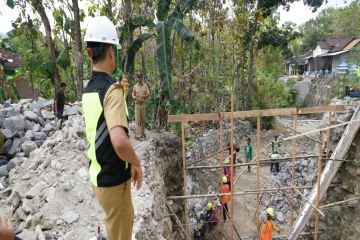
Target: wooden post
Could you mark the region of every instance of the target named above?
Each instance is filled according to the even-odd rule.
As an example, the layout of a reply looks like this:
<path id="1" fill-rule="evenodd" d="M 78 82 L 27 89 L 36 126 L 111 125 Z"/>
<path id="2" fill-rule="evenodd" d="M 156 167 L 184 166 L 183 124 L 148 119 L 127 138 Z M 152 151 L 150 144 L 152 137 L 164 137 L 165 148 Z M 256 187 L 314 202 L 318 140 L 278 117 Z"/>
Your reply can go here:
<path id="1" fill-rule="evenodd" d="M 296 139 L 295 137 L 292 141 L 292 185 L 296 186 L 295 181 L 295 167 L 296 149 Z M 296 190 L 292 189 L 291 194 L 291 199 L 290 203 L 291 207 L 290 220 L 290 226 L 293 226 L 294 216 L 294 207 L 292 207 L 296 204 L 294 203 L 295 191 Z M 294 128 L 294 135 L 296 135 L 297 123 L 297 115 L 294 115 L 293 130 Z"/>
<path id="2" fill-rule="evenodd" d="M 223 153 L 222 151 L 220 154 L 219 162 L 220 160 L 220 188 L 222 191 L 223 183 L 222 179 L 224 175 L 223 168 L 224 164 Z M 220 151 L 223 149 L 224 142 L 223 144 L 223 122 L 224 121 L 220 120 L 219 125 L 219 133 Z M 223 239 L 224 227 L 224 222 L 221 223 L 221 228 L 220 239 Z M 223 214 L 223 210 L 224 206 L 222 204 L 221 206 L 221 214 Z M 221 198 L 219 197 L 220 202 L 221 202 Z M 224 220 L 224 215 L 223 218 Z"/>
<path id="3" fill-rule="evenodd" d="M 186 168 L 186 158 L 185 139 L 185 127 L 183 122 L 181 122 L 182 141 L 182 149 L 183 167 L 183 192 L 185 196 L 187 193 L 186 186 L 186 177 L 187 173 Z M 189 234 L 188 209 L 188 201 L 186 200 L 184 201 L 185 213 L 184 215 L 185 219 L 185 232 L 188 236 Z"/>
<path id="4" fill-rule="evenodd" d="M 329 153 L 330 149 L 329 150 L 330 144 L 330 139 L 331 129 L 329 128 L 327 130 L 327 136 L 326 151 L 326 159 L 330 158 L 329 157 Z M 329 118 L 328 127 L 330 127 L 332 126 L 332 112 L 329 112 Z"/>
<path id="5" fill-rule="evenodd" d="M 317 192 L 316 207 L 319 208 L 320 208 L 320 182 L 322 167 L 322 161 L 321 163 L 322 155 L 322 144 L 319 144 L 319 152 L 318 167 L 317 186 Z M 319 222 L 319 214 L 318 210 L 315 214 L 315 234 L 314 239 L 317 240 L 318 240 Z M 319 141 L 322 142 L 322 131 L 320 131 L 319 136 Z"/>
<path id="6" fill-rule="evenodd" d="M 231 219 L 234 219 L 234 201 L 233 203 L 234 197 L 234 189 L 235 187 L 233 183 L 234 183 L 234 141 L 234 101 L 233 92 L 231 89 L 231 113 L 230 124 L 231 128 L 230 135 L 231 135 L 230 139 L 231 159 L 231 181 L 230 179 L 231 185 L 231 193 L 230 200 L 231 214 Z M 234 230 L 232 227 L 231 230 L 230 239 L 233 240 L 234 238 Z"/>
<path id="7" fill-rule="evenodd" d="M 257 136 L 256 155 L 256 159 L 257 163 L 256 168 L 256 190 L 259 190 L 260 186 L 260 148 L 261 142 L 260 144 L 261 136 L 261 121 L 260 114 L 257 118 Z M 260 199 L 260 195 L 258 192 L 256 199 L 256 217 L 258 216 L 259 212 Z M 257 220 L 257 229 L 259 229 L 259 223 Z M 260 236 L 257 233 L 258 237 Z"/>

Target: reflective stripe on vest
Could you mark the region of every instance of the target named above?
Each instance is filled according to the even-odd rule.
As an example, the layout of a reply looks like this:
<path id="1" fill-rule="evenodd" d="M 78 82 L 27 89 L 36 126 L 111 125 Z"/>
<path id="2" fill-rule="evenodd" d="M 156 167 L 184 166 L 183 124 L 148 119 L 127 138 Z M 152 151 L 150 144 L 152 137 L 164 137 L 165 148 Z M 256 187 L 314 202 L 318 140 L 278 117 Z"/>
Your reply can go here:
<path id="1" fill-rule="evenodd" d="M 90 181 L 93 185 L 98 186 L 97 181 L 97 177 L 100 171 L 101 171 L 101 167 L 97 160 L 96 155 L 96 140 L 101 136 L 97 136 L 97 125 L 99 119 L 103 110 L 99 97 L 98 92 L 94 92 L 90 93 L 83 94 L 82 105 L 84 114 L 86 130 L 86 136 L 90 146 L 89 145 L 88 155 L 91 161 L 91 164 L 89 170 L 89 175 Z M 100 130 L 104 128 L 102 125 L 99 129 Z M 106 125 L 105 123 L 105 128 L 107 128 Z"/>

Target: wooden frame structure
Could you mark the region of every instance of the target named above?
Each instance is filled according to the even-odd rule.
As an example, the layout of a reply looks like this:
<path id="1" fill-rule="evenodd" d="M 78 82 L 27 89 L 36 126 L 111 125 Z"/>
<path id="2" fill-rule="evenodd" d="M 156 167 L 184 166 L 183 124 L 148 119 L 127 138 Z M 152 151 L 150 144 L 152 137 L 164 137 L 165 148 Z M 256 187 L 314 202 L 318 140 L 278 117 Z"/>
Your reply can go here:
<path id="1" fill-rule="evenodd" d="M 296 143 L 295 138 L 299 136 L 296 131 L 297 127 L 297 115 L 322 113 L 329 112 L 329 125 L 327 129 L 327 133 L 326 156 L 328 156 L 329 150 L 330 133 L 332 112 L 339 112 L 344 111 L 344 105 L 333 105 L 304 108 L 294 108 L 274 109 L 258 110 L 234 112 L 233 109 L 233 96 L 231 96 L 231 112 L 196 114 L 169 115 L 168 120 L 170 122 L 180 122 L 181 124 L 182 143 L 183 187 L 183 196 L 173 196 L 168 199 L 185 199 L 185 215 L 185 233 L 189 236 L 188 208 L 187 199 L 192 198 L 203 198 L 212 196 L 211 194 L 203 195 L 195 195 L 194 197 L 187 195 L 186 184 L 186 179 L 188 167 L 186 163 L 185 134 L 185 123 L 189 122 L 212 121 L 219 121 L 219 132 L 220 144 L 218 153 L 222 155 L 224 150 L 223 135 L 223 128 L 224 120 L 230 120 L 230 144 L 231 152 L 233 152 L 234 140 L 234 119 L 257 118 L 257 134 L 256 157 L 256 190 L 251 192 L 250 191 L 246 192 L 234 193 L 234 187 L 231 187 L 230 199 L 231 203 L 230 208 L 230 218 L 234 220 L 234 213 L 233 204 L 234 196 L 239 196 L 249 194 L 256 194 L 256 214 L 258 214 L 260 207 L 260 194 L 266 192 L 272 192 L 265 189 L 260 189 L 260 158 L 261 138 L 260 134 L 261 126 L 261 117 L 272 116 L 276 116 L 293 115 L 293 128 L 294 136 L 286 139 L 292 139 L 292 155 L 291 159 L 292 163 L 292 176 L 291 187 L 278 188 L 275 192 L 281 190 L 291 190 L 291 196 L 290 203 L 291 207 L 290 222 L 292 227 L 293 220 L 294 204 L 294 199 L 295 191 L 299 192 L 295 184 L 295 175 Z M 221 157 L 219 161 L 220 169 L 220 188 L 222 185 L 222 173 L 223 161 Z M 323 155 L 321 146 L 319 148 L 319 168 L 321 168 L 321 160 Z M 231 173 L 234 173 L 234 163 L 233 155 L 231 155 Z M 231 186 L 234 186 L 234 174 L 231 174 L 231 178 L 230 180 Z M 230 239 L 234 239 L 234 229 L 231 227 Z M 317 237 L 318 227 L 318 220 L 315 229 L 315 237 Z M 212 194 L 215 196 L 220 196 L 225 194 Z M 320 207 L 318 202 L 316 208 Z M 189 164 L 192 164 L 199 161 L 195 161 Z M 323 142 L 321 138 L 319 142 Z M 223 231 L 221 231 L 221 235 L 223 235 Z M 319 179 L 317 185 L 319 184 Z"/>

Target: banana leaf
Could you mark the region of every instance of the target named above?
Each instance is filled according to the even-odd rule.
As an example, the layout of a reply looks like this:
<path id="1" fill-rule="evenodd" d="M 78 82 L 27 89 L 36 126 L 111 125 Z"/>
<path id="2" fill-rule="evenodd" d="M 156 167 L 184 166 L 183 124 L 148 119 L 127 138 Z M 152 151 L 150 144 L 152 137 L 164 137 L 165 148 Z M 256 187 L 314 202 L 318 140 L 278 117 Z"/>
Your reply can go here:
<path id="1" fill-rule="evenodd" d="M 7 5 L 9 8 L 14 9 L 15 4 L 13 0 L 7 0 Z"/>
<path id="2" fill-rule="evenodd" d="M 158 7 L 157 12 L 156 14 L 159 21 L 165 21 L 168 16 L 169 10 L 170 10 L 171 0 L 158 0 Z"/>
<path id="3" fill-rule="evenodd" d="M 127 66 L 126 73 L 134 64 L 134 62 L 136 54 L 140 49 L 145 41 L 154 35 L 150 33 L 143 33 L 134 41 L 128 51 L 127 56 Z M 124 67 L 124 64 L 123 65 Z"/>
<path id="4" fill-rule="evenodd" d="M 164 95 L 167 99 L 170 95 L 171 77 L 170 56 L 171 52 L 170 45 L 170 36 L 171 30 L 167 22 L 161 21 L 159 21 L 156 28 L 157 32 L 157 47 L 156 51 L 157 57 L 157 65 L 159 73 L 161 80 L 161 88 Z"/>
<path id="5" fill-rule="evenodd" d="M 146 26 L 150 28 L 154 28 L 155 27 L 155 23 L 154 25 L 152 18 L 148 17 L 144 15 L 136 15 L 131 18 L 131 27 L 130 25 L 131 30 L 134 30 L 139 27 L 143 27 Z"/>
<path id="6" fill-rule="evenodd" d="M 169 26 L 171 26 L 178 34 L 182 39 L 188 42 L 189 42 L 193 41 L 195 36 L 194 35 L 191 30 L 187 27 L 185 25 L 180 19 L 173 17 L 171 17 L 168 21 Z"/>

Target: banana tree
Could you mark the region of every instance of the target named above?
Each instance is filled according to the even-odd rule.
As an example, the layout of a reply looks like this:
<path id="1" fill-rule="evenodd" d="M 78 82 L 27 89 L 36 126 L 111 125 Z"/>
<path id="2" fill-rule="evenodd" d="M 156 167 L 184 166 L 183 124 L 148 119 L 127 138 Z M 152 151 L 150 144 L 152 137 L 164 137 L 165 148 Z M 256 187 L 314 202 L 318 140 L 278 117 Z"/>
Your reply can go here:
<path id="1" fill-rule="evenodd" d="M 179 0 L 170 14 L 170 6 L 172 2 L 171 0 L 158 0 L 158 7 L 156 16 L 158 21 L 156 26 L 157 38 L 157 47 L 156 51 L 157 59 L 157 66 L 161 82 L 159 91 L 156 112 L 155 110 L 154 123 L 155 127 L 161 127 L 166 125 L 167 119 L 171 104 L 170 105 L 171 84 L 172 80 L 170 59 L 171 53 L 171 43 L 170 38 L 172 30 L 176 31 L 176 32 L 181 39 L 187 42 L 192 42 L 195 38 L 193 32 L 184 24 L 183 20 L 186 15 L 196 4 L 198 0 Z"/>

